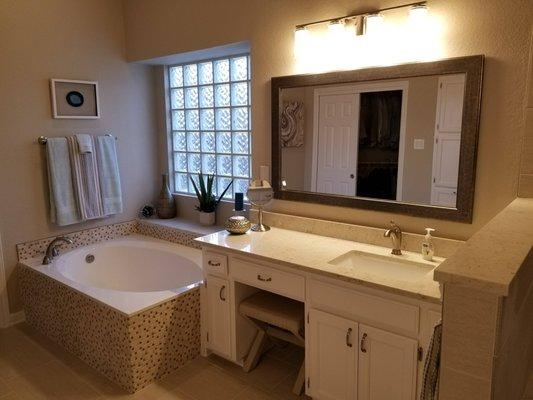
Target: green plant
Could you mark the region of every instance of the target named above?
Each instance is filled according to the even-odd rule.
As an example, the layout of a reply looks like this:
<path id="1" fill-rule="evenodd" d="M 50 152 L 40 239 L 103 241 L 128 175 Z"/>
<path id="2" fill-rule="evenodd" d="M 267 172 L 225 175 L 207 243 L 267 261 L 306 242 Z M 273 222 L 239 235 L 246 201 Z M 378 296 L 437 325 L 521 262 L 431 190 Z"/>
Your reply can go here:
<path id="1" fill-rule="evenodd" d="M 199 211 L 207 213 L 214 212 L 217 206 L 225 194 L 232 184 L 233 180 L 229 183 L 217 200 L 213 192 L 214 175 L 207 175 L 206 182 L 204 180 L 204 176 L 201 171 L 199 174 L 199 185 L 190 177 L 192 183 L 199 202 L 199 204 L 195 207 Z"/>

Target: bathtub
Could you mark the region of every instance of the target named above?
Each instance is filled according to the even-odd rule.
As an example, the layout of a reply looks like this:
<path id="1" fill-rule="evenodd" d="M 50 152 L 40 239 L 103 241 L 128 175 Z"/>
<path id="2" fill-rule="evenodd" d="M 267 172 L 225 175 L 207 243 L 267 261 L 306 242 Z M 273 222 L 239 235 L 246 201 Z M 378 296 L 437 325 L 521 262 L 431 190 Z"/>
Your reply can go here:
<path id="1" fill-rule="evenodd" d="M 201 254 L 200 250 L 140 235 L 132 235 L 68 251 L 58 257 L 50 265 L 42 265 L 42 257 L 25 260 L 19 266 L 19 281 L 27 322 L 130 392 L 134 392 L 174 370 L 199 354 L 200 344 L 200 301 L 199 288 L 202 283 Z"/>

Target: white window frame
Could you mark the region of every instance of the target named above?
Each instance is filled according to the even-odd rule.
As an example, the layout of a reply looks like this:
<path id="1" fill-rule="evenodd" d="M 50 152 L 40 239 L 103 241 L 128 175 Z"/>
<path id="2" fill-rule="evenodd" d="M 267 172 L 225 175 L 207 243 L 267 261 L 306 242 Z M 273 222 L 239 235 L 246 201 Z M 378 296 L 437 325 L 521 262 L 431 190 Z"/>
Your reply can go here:
<path id="1" fill-rule="evenodd" d="M 177 171 L 175 164 L 175 153 L 193 153 L 201 155 L 208 154 L 215 156 L 215 175 L 217 179 L 222 178 L 234 179 L 232 187 L 224 197 L 225 200 L 233 199 L 235 191 L 246 193 L 243 181 L 247 180 L 246 187 L 252 176 L 252 137 L 251 114 L 251 69 L 250 52 L 239 53 L 190 61 L 167 65 L 165 69 L 165 90 L 167 99 L 169 154 L 169 169 L 171 180 L 171 186 L 175 194 L 182 195 L 195 195 L 190 191 L 179 191 L 176 182 L 176 175 L 187 173 L 188 186 L 190 187 L 189 176 L 197 176 L 197 172 L 190 172 L 187 164 L 187 172 Z M 173 67 L 184 67 L 192 64 L 197 64 L 197 85 L 186 86 L 183 81 L 184 96 L 185 98 L 185 89 L 194 87 L 198 88 L 198 108 L 192 108 L 172 109 L 171 92 L 178 87 L 171 87 L 171 77 L 170 72 Z M 214 129 L 202 130 L 200 125 L 198 130 L 186 129 L 175 129 L 172 125 L 172 113 L 178 110 L 183 110 L 186 116 L 185 110 L 198 110 L 200 119 L 200 110 L 214 110 Z M 174 136 L 175 132 L 189 132 L 200 132 L 200 143 L 202 139 L 202 132 L 215 132 L 215 152 L 194 151 L 184 150 L 174 151 Z M 213 83 L 200 84 L 199 75 L 199 65 L 206 62 L 214 63 L 220 60 L 229 60 L 229 81 L 215 83 L 213 70 Z M 231 58 L 247 57 L 247 80 L 231 80 L 232 73 Z M 247 107 L 248 111 L 248 130 L 233 130 L 233 109 Z M 232 105 L 232 87 L 233 83 L 246 83 L 248 87 L 246 105 Z M 235 132 L 242 132 L 248 134 L 248 153 L 234 153 L 233 138 Z M 215 87 L 220 84 L 229 84 L 229 106 L 216 106 Z M 248 177 L 235 176 L 233 166 L 234 156 L 243 156 L 248 157 Z M 228 109 L 230 114 L 230 129 L 217 129 L 216 122 L 216 109 Z M 200 107 L 200 87 L 211 86 L 213 90 L 213 107 Z M 232 144 L 230 152 L 219 152 L 217 141 L 219 132 L 230 132 Z M 231 176 L 218 174 L 218 155 L 230 156 L 232 163 Z M 218 190 L 218 182 L 214 186 Z M 217 196 L 220 191 L 216 190 Z M 239 187 L 238 183 L 243 184 Z"/>

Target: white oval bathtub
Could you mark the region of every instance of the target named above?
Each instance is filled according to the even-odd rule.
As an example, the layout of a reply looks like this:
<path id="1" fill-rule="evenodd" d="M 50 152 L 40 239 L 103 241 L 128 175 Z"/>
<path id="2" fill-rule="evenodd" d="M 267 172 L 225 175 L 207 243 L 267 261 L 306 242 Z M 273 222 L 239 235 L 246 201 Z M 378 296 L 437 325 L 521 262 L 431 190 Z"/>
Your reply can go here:
<path id="1" fill-rule="evenodd" d="M 41 258 L 24 263 L 32 268 L 53 278 L 111 307 L 129 315 L 139 312 L 197 287 L 202 283 L 201 254 L 200 250 L 139 235 L 133 235 L 74 249 L 59 256 L 49 265 L 41 265 Z"/>

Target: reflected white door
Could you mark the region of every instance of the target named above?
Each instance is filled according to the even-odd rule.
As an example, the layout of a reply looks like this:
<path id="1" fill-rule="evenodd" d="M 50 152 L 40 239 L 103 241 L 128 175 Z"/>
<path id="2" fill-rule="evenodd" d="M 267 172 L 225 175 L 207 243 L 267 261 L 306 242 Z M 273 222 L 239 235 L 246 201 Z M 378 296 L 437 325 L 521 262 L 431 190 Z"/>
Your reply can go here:
<path id="1" fill-rule="evenodd" d="M 446 207 L 456 207 L 456 202 L 459 166 L 463 106 L 465 79 L 464 74 L 443 76 L 439 77 L 439 87 L 437 105 L 436 125 L 433 158 L 433 172 L 431 204 Z"/>
<path id="2" fill-rule="evenodd" d="M 316 192 L 323 193 L 354 196 L 356 192 L 357 162 L 359 111 L 359 95 L 355 93 L 345 94 L 319 95 L 318 136 L 317 153 Z"/>

